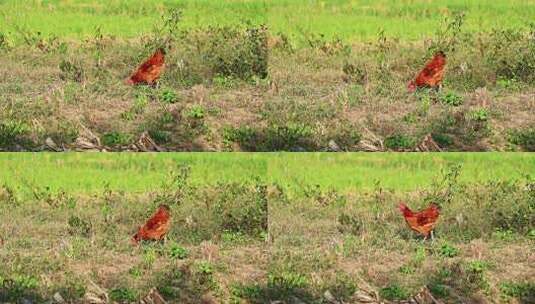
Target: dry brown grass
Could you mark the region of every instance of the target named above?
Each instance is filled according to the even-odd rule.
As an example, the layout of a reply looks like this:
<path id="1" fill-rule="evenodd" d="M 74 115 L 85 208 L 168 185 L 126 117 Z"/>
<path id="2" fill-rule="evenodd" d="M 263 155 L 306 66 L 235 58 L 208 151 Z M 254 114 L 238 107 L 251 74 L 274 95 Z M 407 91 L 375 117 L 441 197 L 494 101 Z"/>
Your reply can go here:
<path id="1" fill-rule="evenodd" d="M 425 51 L 428 42 L 408 44 L 394 40 L 378 43 L 345 45 L 341 42 L 320 44 L 291 51 L 278 44 L 271 45 L 267 79 L 240 80 L 229 76 L 216 76 L 180 40 L 170 52 L 167 59 L 168 67 L 158 88 L 150 89 L 136 88 L 124 85 L 123 81 L 147 51 L 139 41 L 104 37 L 99 40 L 89 39 L 84 42 L 66 41 L 66 51 L 57 46 L 45 52 L 31 46 L 19 46 L 7 51 L 0 58 L 2 69 L 1 101 L 2 119 L 20 126 L 24 129 L 4 140 L 2 149 L 43 149 L 46 138 L 51 137 L 57 145 L 75 149 L 71 144 L 85 126 L 99 138 L 114 132 L 124 135 L 126 143 L 132 143 L 147 129 L 160 145 L 169 150 L 196 151 L 247 150 L 256 145 L 256 150 L 329 150 L 333 141 L 340 150 L 356 151 L 364 149 L 357 141 L 370 132 L 381 141 L 399 133 L 418 144 L 430 132 L 434 138 L 448 136 L 452 143 L 438 143 L 442 149 L 455 151 L 510 150 L 522 149 L 510 143 L 509 134 L 512 130 L 521 130 L 535 123 L 532 113 L 535 97 L 529 78 L 523 80 L 499 79 L 492 67 L 493 57 L 478 58 L 478 48 L 465 45 L 448 55 L 448 67 L 443 92 L 436 94 L 432 92 L 409 94 L 405 86 L 427 58 Z M 489 113 L 483 131 L 475 129 L 472 122 L 462 116 L 482 107 Z M 83 71 L 80 80 L 59 68 L 63 60 Z M 453 94 L 465 102 L 457 107 L 438 102 L 447 94 Z M 189 34 L 198 39 L 219 39 L 217 34 L 195 31 Z M 447 130 L 436 129 L 452 114 L 459 120 Z M 502 36 L 482 34 L 482 42 L 493 46 Z M 191 108 L 200 108 L 204 112 L 200 117 L 190 118 Z M 165 104 L 164 94 L 174 94 L 176 104 Z M 356 68 L 357 74 L 350 75 L 343 71 L 348 64 Z M 129 149 L 127 144 L 113 147 L 95 147 L 119 150 Z M 239 134 L 239 129 L 249 127 L 252 135 Z M 515 62 L 514 54 L 502 54 Z M 415 150 L 415 144 L 401 150 Z M 100 60 L 95 60 L 98 44 Z"/>

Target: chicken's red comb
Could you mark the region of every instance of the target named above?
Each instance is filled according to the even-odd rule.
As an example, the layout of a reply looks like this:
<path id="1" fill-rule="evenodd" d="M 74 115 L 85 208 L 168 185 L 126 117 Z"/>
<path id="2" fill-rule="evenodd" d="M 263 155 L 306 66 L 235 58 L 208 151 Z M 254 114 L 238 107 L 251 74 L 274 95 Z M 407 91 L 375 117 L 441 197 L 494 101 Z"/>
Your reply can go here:
<path id="1" fill-rule="evenodd" d="M 413 81 L 409 82 L 409 83 L 407 87 L 409 92 L 412 93 L 416 91 L 416 85 L 414 81 Z"/>

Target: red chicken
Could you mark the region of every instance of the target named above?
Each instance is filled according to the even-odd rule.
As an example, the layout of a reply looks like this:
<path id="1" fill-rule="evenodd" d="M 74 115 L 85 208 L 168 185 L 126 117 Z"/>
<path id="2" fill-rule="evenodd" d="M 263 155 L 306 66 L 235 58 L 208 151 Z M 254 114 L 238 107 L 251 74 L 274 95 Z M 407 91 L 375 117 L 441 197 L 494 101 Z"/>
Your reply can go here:
<path id="1" fill-rule="evenodd" d="M 159 48 L 150 58 L 141 65 L 133 75 L 126 80 L 126 83 L 132 85 L 144 84 L 151 85 L 155 84 L 159 78 L 165 66 L 165 51 L 163 48 Z"/>
<path id="2" fill-rule="evenodd" d="M 443 51 L 438 51 L 435 55 L 431 61 L 427 63 L 423 70 L 418 74 L 415 80 L 411 81 L 408 85 L 409 92 L 414 92 L 418 88 L 427 87 L 434 88 L 438 88 L 441 84 L 444 74 L 445 67 L 446 63 L 446 56 Z"/>
<path id="3" fill-rule="evenodd" d="M 440 210 L 439 206 L 433 203 L 427 208 L 423 210 L 418 212 L 414 212 L 405 204 L 402 201 L 399 205 L 399 209 L 402 213 L 407 223 L 411 229 L 423 235 L 426 240 L 430 234 L 433 240 L 433 230 L 435 227 L 439 218 Z"/>
<path id="4" fill-rule="evenodd" d="M 132 244 L 138 244 L 142 240 L 160 240 L 164 238 L 168 232 L 170 228 L 170 208 L 166 205 L 160 205 L 157 211 L 145 224 L 145 225 L 139 228 L 137 233 L 132 237 Z"/>

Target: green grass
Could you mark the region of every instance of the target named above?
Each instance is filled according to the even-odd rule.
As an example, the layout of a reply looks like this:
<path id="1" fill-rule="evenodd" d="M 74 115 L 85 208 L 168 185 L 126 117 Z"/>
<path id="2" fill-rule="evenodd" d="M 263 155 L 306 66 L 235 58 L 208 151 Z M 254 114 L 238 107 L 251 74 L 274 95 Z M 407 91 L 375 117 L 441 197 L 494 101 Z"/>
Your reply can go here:
<path id="1" fill-rule="evenodd" d="M 535 155 L 527 153 L 381 153 L 317 153 L 297 154 L 283 153 L 273 160 L 277 163 L 268 167 L 270 178 L 274 181 L 294 188 L 303 185 L 318 185 L 343 191 L 356 192 L 373 189 L 378 182 L 381 187 L 397 190 L 412 190 L 430 185 L 442 170 L 453 164 L 462 164 L 462 172 L 459 180 L 470 182 L 482 182 L 495 179 L 507 180 L 513 178 L 520 178 L 535 171 Z"/>
<path id="2" fill-rule="evenodd" d="M 39 31 L 45 35 L 51 34 L 79 38 L 93 33 L 96 26 L 100 27 L 103 33 L 115 35 L 121 37 L 133 37 L 150 31 L 153 25 L 167 9 L 178 7 L 184 11 L 183 26 L 189 28 L 210 25 L 225 25 L 236 24 L 247 20 L 257 24 L 266 23 L 264 1 L 235 0 L 231 1 L 199 1 L 193 0 L 156 2 L 148 0 L 138 0 L 134 1 L 120 0 L 105 1 L 99 0 L 85 1 L 81 0 L 71 1 L 27 1 L 23 2 L 7 0 L 0 3 L 1 18 L 0 23 L 0 28 L 6 28 L 10 31 L 14 30 L 16 26 L 35 31 Z"/>
<path id="3" fill-rule="evenodd" d="M 132 192 L 148 191 L 162 185 L 171 170 L 176 170 L 180 164 L 189 165 L 192 169 L 191 181 L 195 183 L 236 182 L 264 176 L 267 169 L 262 156 L 253 154 L 232 154 L 228 153 L 216 154 L 189 153 L 167 154 L 139 154 L 133 153 L 101 154 L 73 153 L 62 154 L 44 153 L 8 153 L 0 155 L 0 179 L 9 185 L 25 188 L 29 186 L 50 187 L 52 191 L 61 189 L 66 191 L 83 192 L 93 192 L 100 191 L 107 187 L 111 189 Z"/>
<path id="4" fill-rule="evenodd" d="M 179 299 L 179 303 L 197 303 L 201 296 L 211 294 L 222 303 L 268 303 L 276 300 L 318 303 L 329 293 L 347 303 L 354 303 L 355 297 L 363 292 L 376 292 L 384 299 L 408 299 L 427 286 L 435 296 L 458 302 L 469 302 L 475 296 L 491 299 L 496 297 L 529 299 L 533 284 L 529 264 L 534 232 L 533 179 L 521 177 L 534 171 L 535 155 L 525 153 L 351 153 L 288 153 L 244 154 L 206 153 L 152 154 L 101 153 L 13 154 L 0 154 L 0 181 L 8 183 L 10 187 L 0 187 L 0 265 L 12 265 L 0 269 L 0 302 L 44 302 L 58 291 L 69 303 L 83 303 L 84 294 L 91 293 L 93 281 L 117 301 L 132 301 L 144 296 L 154 287 L 167 299 Z M 433 242 L 423 241 L 409 229 L 396 207 L 398 201 L 406 201 L 411 208 L 420 209 L 433 200 L 443 206 Z M 162 203 L 169 204 L 172 214 L 168 243 L 145 243 L 138 247 L 129 243 L 138 226 Z M 54 193 L 45 187 L 64 188 L 64 192 Z M 165 174 L 175 168 L 173 176 Z M 33 196 L 23 194 L 32 189 Z"/>
<path id="5" fill-rule="evenodd" d="M 382 187 L 401 191 L 429 186 L 435 177 L 450 164 L 463 164 L 461 180 L 479 182 L 495 179 L 504 179 L 518 178 L 535 171 L 535 155 L 527 153 L 449 153 L 445 154 L 385 153 L 374 154 L 364 153 L 340 153 L 336 154 L 324 153 L 266 153 L 262 154 L 246 153 L 221 153 L 137 154 L 133 153 L 95 154 L 69 153 L 65 154 L 43 153 L 0 153 L 0 179 L 9 185 L 23 188 L 27 186 L 47 186 L 51 189 L 79 192 L 97 192 L 107 188 L 129 192 L 149 191 L 165 182 L 170 171 L 178 168 L 178 164 L 188 164 L 192 169 L 191 181 L 196 184 L 205 183 L 244 181 L 257 177 L 296 189 L 306 185 L 318 185 L 349 192 L 373 189 L 378 181 Z"/>
<path id="6" fill-rule="evenodd" d="M 274 33 L 280 32 L 301 37 L 305 34 L 324 34 L 328 37 L 339 37 L 345 39 L 374 39 L 382 28 L 387 35 L 410 39 L 420 39 L 434 33 L 437 25 L 444 15 L 456 11 L 464 11 L 467 15 L 467 30 L 474 31 L 491 28 L 497 23 L 502 27 L 516 27 L 527 23 L 535 18 L 535 3 L 523 0 L 471 1 L 453 0 L 432 2 L 421 0 L 392 1 L 388 0 L 373 1 L 369 0 L 352 1 L 344 0 L 317 1 L 293 0 L 243 0 L 221 1 L 207 0 L 199 1 L 193 0 L 156 2 L 145 0 L 128 1 L 124 0 L 61 1 L 57 0 L 41 1 L 23 1 L 8 0 L 0 2 L 0 27 L 12 32 L 16 26 L 41 32 L 46 35 L 53 34 L 60 36 L 82 37 L 93 33 L 95 27 L 100 26 L 104 33 L 125 37 L 136 36 L 151 29 L 152 25 L 167 8 L 178 7 L 184 11 L 183 27 L 189 28 L 210 25 L 236 24 L 245 21 L 256 23 L 267 23 Z"/>
<path id="7" fill-rule="evenodd" d="M 408 0 L 399 1 L 383 0 L 368 0 L 350 1 L 344 0 L 312 1 L 275 0 L 271 2 L 268 20 L 274 32 L 307 33 L 322 33 L 329 37 L 338 37 L 343 39 L 362 40 L 376 39 L 378 31 L 385 30 L 385 35 L 409 39 L 421 39 L 435 32 L 438 24 L 445 14 L 461 10 L 467 14 L 467 29 L 472 32 L 490 28 L 498 24 L 502 27 L 514 27 L 526 24 L 535 17 L 535 3 L 521 0 L 511 1 L 504 0 L 492 1 L 474 1 L 454 0 L 442 1 Z"/>
<path id="8" fill-rule="evenodd" d="M 333 297 L 346 303 L 359 303 L 357 296 L 378 294 L 382 300 L 407 300 L 421 292 L 426 286 L 433 295 L 447 303 L 471 303 L 476 297 L 490 302 L 498 297 L 511 295 L 523 303 L 532 300 L 533 270 L 512 273 L 511 269 L 528 269 L 529 255 L 522 252 L 533 245 L 533 230 L 535 226 L 533 179 L 520 178 L 512 181 L 520 172 L 529 173 L 533 171 L 520 164 L 534 165 L 529 155 L 493 154 L 466 154 L 418 154 L 371 154 L 312 154 L 313 157 L 287 157 L 286 174 L 291 177 L 285 180 L 287 188 L 301 191 L 285 191 L 284 187 L 277 188 L 270 203 L 270 236 L 273 241 L 270 251 L 271 257 L 267 283 L 276 281 L 273 300 L 287 301 L 296 297 L 308 303 L 321 303 L 328 291 Z M 432 242 L 425 241 L 409 229 L 397 207 L 400 201 L 406 202 L 411 208 L 420 210 L 432 202 L 439 203 L 442 207 L 435 231 L 436 239 Z M 336 189 L 351 187 L 351 181 L 363 180 L 365 184 L 372 183 L 376 173 L 384 176 L 376 178 L 382 186 L 364 191 L 359 187 L 347 194 Z M 322 187 L 330 181 L 335 189 L 327 189 L 320 187 L 306 187 L 304 181 L 316 180 Z M 464 166 L 459 171 L 457 165 L 438 174 L 439 169 L 449 162 L 461 162 Z M 406 184 L 419 184 L 414 189 L 401 190 Z M 393 190 L 385 188 L 385 184 L 396 185 Z M 430 180 L 439 181 L 427 187 Z M 434 171 L 434 176 L 424 176 Z"/>

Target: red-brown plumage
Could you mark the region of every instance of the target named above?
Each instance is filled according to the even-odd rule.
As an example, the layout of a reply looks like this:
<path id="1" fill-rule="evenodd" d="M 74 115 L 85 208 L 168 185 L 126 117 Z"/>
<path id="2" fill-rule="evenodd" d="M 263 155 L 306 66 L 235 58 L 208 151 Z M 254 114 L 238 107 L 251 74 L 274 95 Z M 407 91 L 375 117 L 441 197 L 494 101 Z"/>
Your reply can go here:
<path id="1" fill-rule="evenodd" d="M 156 83 L 160 76 L 165 66 L 165 52 L 163 48 L 159 48 L 152 56 L 139 67 L 135 73 L 126 80 L 126 83 L 132 85 L 145 84 L 152 85 Z"/>
<path id="2" fill-rule="evenodd" d="M 437 223 L 440 214 L 440 210 L 439 206 L 433 203 L 427 208 L 421 211 L 417 212 L 413 212 L 408 206 L 403 203 L 399 203 L 399 209 L 402 213 L 407 223 L 411 229 L 421 234 L 426 238 L 428 237 L 435 227 Z"/>
<path id="3" fill-rule="evenodd" d="M 145 223 L 145 225 L 139 228 L 137 233 L 132 237 L 132 243 L 137 244 L 142 240 L 159 240 L 163 239 L 168 232 L 170 228 L 170 208 L 166 205 L 160 205 L 158 209 L 154 215 Z"/>
<path id="4" fill-rule="evenodd" d="M 446 56 L 442 51 L 438 51 L 435 55 L 431 61 L 427 63 L 421 72 L 417 76 L 414 80 L 409 83 L 408 88 L 410 92 L 414 92 L 417 88 L 428 87 L 433 88 L 437 88 L 441 84 L 444 74 L 445 67 L 446 63 Z"/>

